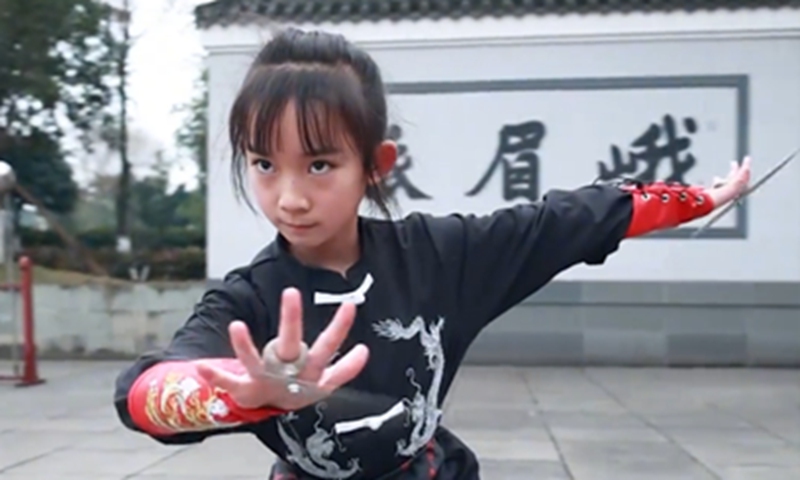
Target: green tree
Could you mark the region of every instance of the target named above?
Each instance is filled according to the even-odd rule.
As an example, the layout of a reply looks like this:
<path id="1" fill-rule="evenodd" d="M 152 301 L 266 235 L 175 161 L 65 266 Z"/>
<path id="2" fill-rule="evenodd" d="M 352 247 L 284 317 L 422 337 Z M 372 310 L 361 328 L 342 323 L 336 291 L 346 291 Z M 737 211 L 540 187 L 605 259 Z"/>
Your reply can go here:
<path id="1" fill-rule="evenodd" d="M 89 149 L 92 131 L 101 123 L 110 100 L 110 91 L 107 81 L 112 72 L 110 60 L 111 51 L 107 26 L 110 19 L 110 8 L 100 0 L 0 0 L 0 156 L 15 167 L 21 183 L 41 199 L 48 208 L 63 213 L 71 211 L 79 194 L 66 160 L 62 141 L 66 134 L 75 135 Z"/>
<path id="2" fill-rule="evenodd" d="M 108 43 L 111 48 L 111 60 L 116 81 L 113 90 L 113 97 L 118 108 L 118 113 L 112 117 L 108 117 L 104 125 L 103 138 L 112 149 L 119 153 L 120 167 L 115 201 L 116 223 L 116 232 L 118 237 L 128 237 L 130 228 L 129 222 L 131 187 L 134 180 L 129 151 L 129 142 L 128 116 L 129 98 L 128 91 L 129 81 L 130 55 L 135 42 L 131 32 L 132 9 L 129 0 L 122 0 L 122 6 L 113 10 L 108 31 Z"/>
<path id="3" fill-rule="evenodd" d="M 180 108 L 186 115 L 184 122 L 176 134 L 176 140 L 181 152 L 192 160 L 196 164 L 198 171 L 198 189 L 188 192 L 182 202 L 178 212 L 181 219 L 188 222 L 188 226 L 201 230 L 205 230 L 206 222 L 206 211 L 208 156 L 207 140 L 208 136 L 208 71 L 204 69 L 196 86 L 197 93 L 192 101 Z"/>
<path id="4" fill-rule="evenodd" d="M 99 229 L 114 231 L 116 221 L 114 196 L 116 191 L 117 177 L 113 175 L 96 175 L 91 181 L 89 185 L 80 192 L 80 198 L 70 218 L 73 231 L 83 231 Z"/>
<path id="5" fill-rule="evenodd" d="M 197 93 L 190 103 L 180 108 L 187 114 L 183 124 L 176 134 L 176 142 L 183 151 L 194 161 L 199 171 L 198 182 L 201 191 L 205 193 L 208 158 L 207 140 L 208 132 L 208 71 L 204 69 L 197 84 Z"/>
<path id="6" fill-rule="evenodd" d="M 181 221 L 186 223 L 187 228 L 205 231 L 206 225 L 206 193 L 204 188 L 198 188 L 187 192 L 183 198 L 178 209 L 178 216 Z"/>
<path id="7" fill-rule="evenodd" d="M 26 187 L 29 192 L 41 201 L 48 210 L 60 214 L 66 214 L 72 211 L 78 199 L 79 189 L 73 179 L 71 166 L 63 159 L 60 146 L 55 139 L 43 132 L 35 130 L 29 134 L 7 137 L 4 147 L 0 149 L 0 156 L 14 168 L 18 183 Z"/>
<path id="8" fill-rule="evenodd" d="M 132 215 L 142 227 L 161 233 L 168 229 L 178 227 L 186 227 L 189 223 L 181 214 L 182 205 L 188 200 L 190 194 L 182 185 L 170 194 L 169 189 L 169 163 L 164 159 L 163 155 L 159 154 L 153 169 L 152 174 L 132 182 L 131 187 Z"/>

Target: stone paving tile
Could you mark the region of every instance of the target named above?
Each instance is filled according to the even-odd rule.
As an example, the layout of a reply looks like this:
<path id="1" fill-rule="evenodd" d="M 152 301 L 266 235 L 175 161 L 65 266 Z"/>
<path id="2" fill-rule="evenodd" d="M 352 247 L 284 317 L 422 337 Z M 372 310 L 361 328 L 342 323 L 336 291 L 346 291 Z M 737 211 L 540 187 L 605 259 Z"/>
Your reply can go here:
<path id="1" fill-rule="evenodd" d="M 742 466 L 728 467 L 723 469 L 717 470 L 719 477 L 725 480 L 789 480 L 800 479 L 800 468 L 794 467 L 786 467 L 760 466 L 756 465 L 754 466 Z"/>
<path id="2" fill-rule="evenodd" d="M 205 476 L 216 478 L 259 476 L 264 479 L 268 473 L 274 459 L 274 455 L 261 445 L 256 438 L 250 435 L 232 435 L 224 437 L 210 438 L 199 444 L 178 450 L 167 446 L 175 453 L 148 467 L 136 472 L 138 476 L 162 476 L 172 478 L 172 476 Z"/>
<path id="3" fill-rule="evenodd" d="M 444 423 L 475 450 L 482 463 L 482 478 L 495 480 L 787 480 L 800 476 L 800 370 L 615 369 L 466 367 L 459 376 L 445 405 Z M 112 362 L 43 362 L 41 370 L 48 383 L 30 388 L 16 388 L 0 382 L 0 480 L 157 480 L 264 479 L 274 457 L 252 437 L 243 435 L 212 438 L 200 444 L 188 446 L 164 446 L 144 436 L 122 428 L 110 403 L 114 377 L 124 364 Z"/>
<path id="4" fill-rule="evenodd" d="M 486 460 L 481 462 L 480 472 L 482 478 L 490 480 L 514 479 L 537 480 L 571 480 L 562 463 L 558 461 L 529 461 L 507 460 Z"/>
<path id="5" fill-rule="evenodd" d="M 141 471 L 149 466 L 170 456 L 172 453 L 164 450 L 136 451 L 109 451 L 82 449 L 65 448 L 53 451 L 46 455 L 25 462 L 9 468 L 7 472 L 16 475 L 25 475 L 29 478 L 51 478 L 55 480 L 60 478 L 64 475 L 82 476 L 87 479 L 96 476 L 116 476 L 120 477 Z M 5 474 L 3 470 L 0 475 Z"/>
<path id="6" fill-rule="evenodd" d="M 714 475 L 675 445 L 665 442 L 616 441 L 612 442 L 582 441 L 564 441 L 559 444 L 571 474 L 576 480 L 635 479 L 698 479 L 715 479 Z"/>
<path id="7" fill-rule="evenodd" d="M 511 432 L 507 430 L 490 430 L 486 429 L 476 430 L 467 430 L 461 429 L 455 431 L 459 438 L 472 448 L 479 459 L 490 459 L 496 463 L 500 461 L 513 461 L 557 462 L 560 460 L 558 452 L 547 431 L 543 429 L 531 429 L 527 430 L 517 429 Z"/>

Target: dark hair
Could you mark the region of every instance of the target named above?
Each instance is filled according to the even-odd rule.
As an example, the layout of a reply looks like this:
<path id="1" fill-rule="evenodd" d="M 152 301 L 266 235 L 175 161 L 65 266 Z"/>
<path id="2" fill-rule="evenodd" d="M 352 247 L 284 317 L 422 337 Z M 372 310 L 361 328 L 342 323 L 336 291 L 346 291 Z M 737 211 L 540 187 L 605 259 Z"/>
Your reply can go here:
<path id="1" fill-rule="evenodd" d="M 229 118 L 229 137 L 232 149 L 232 176 L 236 195 L 248 202 L 244 182 L 246 172 L 245 151 L 249 150 L 267 154 L 276 148 L 280 119 L 286 107 L 293 101 L 296 107 L 303 149 L 310 155 L 329 150 L 338 134 L 343 134 L 362 157 L 365 172 L 370 178 L 376 170 L 375 150 L 385 138 L 388 120 L 384 88 L 379 68 L 367 53 L 353 45 L 340 35 L 317 31 L 305 32 L 291 27 L 279 33 L 264 46 L 255 59 L 233 104 Z M 390 197 L 383 181 L 375 182 L 369 180 L 365 196 L 387 216 L 391 216 L 388 205 Z"/>

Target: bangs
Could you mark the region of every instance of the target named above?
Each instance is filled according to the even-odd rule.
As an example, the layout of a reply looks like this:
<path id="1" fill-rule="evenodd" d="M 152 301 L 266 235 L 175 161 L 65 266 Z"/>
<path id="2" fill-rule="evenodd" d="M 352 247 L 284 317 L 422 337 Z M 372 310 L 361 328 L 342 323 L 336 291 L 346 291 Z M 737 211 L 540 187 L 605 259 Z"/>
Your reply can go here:
<path id="1" fill-rule="evenodd" d="M 342 67 L 282 65 L 256 69 L 248 78 L 232 108 L 230 122 L 230 139 L 236 155 L 244 155 L 247 150 L 266 156 L 281 149 L 281 121 L 287 107 L 293 102 L 296 112 L 298 130 L 304 153 L 310 157 L 343 150 L 347 141 L 352 148 L 363 155 L 367 153 L 368 146 L 359 144 L 359 140 L 369 138 L 369 113 L 359 80 L 348 68 Z"/>

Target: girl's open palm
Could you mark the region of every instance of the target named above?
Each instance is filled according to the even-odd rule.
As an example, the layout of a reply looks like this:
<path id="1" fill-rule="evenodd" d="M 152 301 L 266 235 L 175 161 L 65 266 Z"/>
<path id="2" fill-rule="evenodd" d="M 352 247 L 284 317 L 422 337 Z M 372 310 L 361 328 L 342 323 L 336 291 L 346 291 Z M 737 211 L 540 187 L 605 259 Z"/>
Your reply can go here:
<path id="1" fill-rule="evenodd" d="M 738 199 L 747 189 L 750 181 L 751 173 L 751 160 L 747 156 L 740 165 L 738 162 L 732 162 L 728 176 L 723 179 L 715 179 L 714 186 L 706 190 L 712 198 L 714 202 L 715 208 L 720 208 L 729 202 Z"/>
<path id="2" fill-rule="evenodd" d="M 224 371 L 201 362 L 197 364 L 198 371 L 209 383 L 228 392 L 236 403 L 244 408 L 272 407 L 287 410 L 297 410 L 314 403 L 357 376 L 365 366 L 368 358 L 368 349 L 363 345 L 355 346 L 334 364 L 328 365 L 347 336 L 355 318 L 356 308 L 354 304 L 342 304 L 327 327 L 309 349 L 302 369 L 296 378 L 302 382 L 316 384 L 315 393 L 293 393 L 288 390 L 286 381 L 266 374 L 265 360 L 256 348 L 245 323 L 238 321 L 231 322 L 229 329 L 232 346 L 241 366 L 239 374 Z M 281 315 L 274 354 L 282 362 L 291 363 L 297 361 L 301 354 L 303 337 L 301 296 L 298 290 L 290 288 L 282 292 Z"/>

